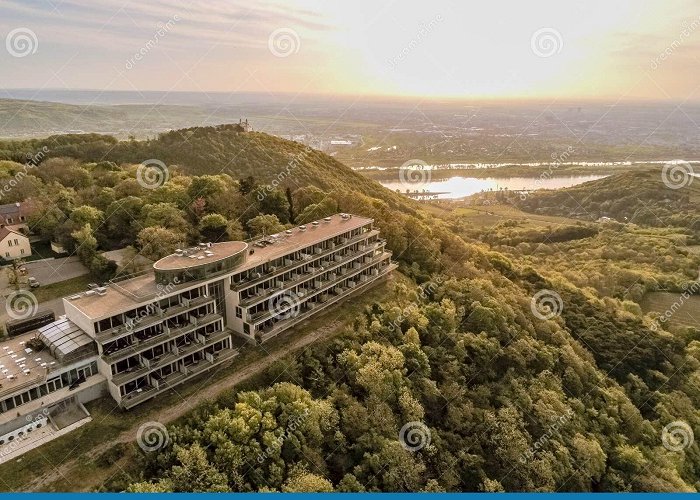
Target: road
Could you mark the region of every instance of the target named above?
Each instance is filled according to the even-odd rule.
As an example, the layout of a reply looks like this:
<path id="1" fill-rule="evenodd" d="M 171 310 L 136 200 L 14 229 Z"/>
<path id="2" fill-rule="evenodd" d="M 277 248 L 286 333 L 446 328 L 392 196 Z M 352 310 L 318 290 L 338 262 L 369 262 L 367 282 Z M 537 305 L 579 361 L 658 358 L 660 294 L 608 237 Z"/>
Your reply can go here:
<path id="1" fill-rule="evenodd" d="M 25 265 L 29 276 L 35 277 L 41 285 L 47 285 L 88 274 L 89 270 L 80 262 L 77 256 L 28 262 Z"/>

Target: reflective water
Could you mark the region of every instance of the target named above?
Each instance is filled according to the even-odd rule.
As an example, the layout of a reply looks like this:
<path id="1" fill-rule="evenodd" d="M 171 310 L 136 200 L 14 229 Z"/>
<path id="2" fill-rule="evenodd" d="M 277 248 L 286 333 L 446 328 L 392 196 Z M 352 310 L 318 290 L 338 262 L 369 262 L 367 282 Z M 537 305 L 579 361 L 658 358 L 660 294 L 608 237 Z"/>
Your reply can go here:
<path id="1" fill-rule="evenodd" d="M 385 187 L 403 192 L 412 191 L 444 192 L 438 197 L 451 199 L 465 197 L 485 191 L 497 191 L 502 189 L 530 191 L 540 189 L 556 189 L 568 187 L 606 177 L 602 175 L 561 176 L 545 178 L 537 177 L 485 178 L 463 177 L 459 176 L 432 180 L 428 171 L 413 171 L 394 181 L 382 180 L 378 181 Z"/>

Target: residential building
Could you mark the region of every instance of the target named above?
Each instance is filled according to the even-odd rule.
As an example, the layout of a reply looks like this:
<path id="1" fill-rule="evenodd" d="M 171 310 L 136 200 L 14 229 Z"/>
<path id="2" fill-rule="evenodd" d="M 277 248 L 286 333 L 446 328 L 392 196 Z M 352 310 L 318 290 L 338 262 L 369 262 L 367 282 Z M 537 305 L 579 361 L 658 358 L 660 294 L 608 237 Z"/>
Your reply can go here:
<path id="1" fill-rule="evenodd" d="M 6 260 L 11 260 L 28 257 L 32 254 L 29 238 L 20 232 L 10 229 L 7 227 L 0 227 L 0 257 Z"/>
<path id="2" fill-rule="evenodd" d="M 31 200 L 26 200 L 26 201 L 0 205 L 0 227 L 8 227 L 9 229 L 28 234 L 28 222 L 31 215 L 35 212 L 36 208 L 34 204 Z"/>
<path id="3" fill-rule="evenodd" d="M 38 373 L 37 379 L 27 379 L 21 391 L 31 393 L 7 404 L 8 411 L 54 393 L 52 404 L 60 403 L 65 385 L 78 384 L 71 393 L 81 403 L 95 397 L 95 391 L 108 392 L 122 408 L 129 409 L 232 359 L 238 354 L 236 343 L 264 341 L 385 277 L 396 267 L 371 219 L 345 214 L 339 214 L 250 242 L 237 241 L 202 244 L 194 248 L 182 249 L 155 262 L 151 271 L 64 298 L 66 317 L 41 329 L 39 337 L 47 348 L 32 358 L 40 365 L 28 368 L 32 374 Z M 54 355 L 58 345 L 68 345 L 82 356 Z M 40 389 L 57 376 L 63 384 Z M 14 398 L 19 394 L 18 389 L 5 394 Z M 49 353 L 53 356 L 46 366 L 42 365 Z M 49 336 L 48 331 L 64 333 Z M 40 368 L 52 368 L 43 374 Z M 83 396 L 83 387 L 90 392 Z M 16 375 L 20 379 L 29 375 Z"/>

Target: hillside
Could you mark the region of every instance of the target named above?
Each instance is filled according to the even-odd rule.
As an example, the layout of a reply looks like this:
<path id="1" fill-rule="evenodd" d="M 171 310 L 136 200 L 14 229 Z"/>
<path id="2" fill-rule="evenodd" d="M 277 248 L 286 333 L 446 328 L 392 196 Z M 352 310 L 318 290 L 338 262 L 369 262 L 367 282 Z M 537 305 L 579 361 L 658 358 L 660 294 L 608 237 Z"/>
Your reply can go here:
<path id="1" fill-rule="evenodd" d="M 698 210 L 700 203 L 700 178 L 693 178 L 680 172 L 675 179 L 668 174 L 664 174 L 661 168 L 654 168 L 622 173 L 557 191 L 543 191 L 530 193 L 525 200 L 516 200 L 515 204 L 523 210 L 539 214 L 567 216 L 588 220 L 596 220 L 601 217 L 608 217 L 620 222 L 628 222 L 655 227 L 676 226 L 700 230 L 700 220 Z"/>
<path id="2" fill-rule="evenodd" d="M 137 164 L 150 159 L 157 159 L 168 165 L 180 167 L 183 173 L 190 175 L 227 174 L 236 179 L 253 176 L 260 182 L 266 184 L 274 182 L 282 185 L 295 187 L 311 184 L 325 190 L 344 189 L 350 186 L 367 195 L 382 198 L 396 206 L 408 207 L 405 198 L 390 192 L 376 182 L 366 178 L 329 156 L 295 142 L 258 132 L 241 133 L 237 125 L 222 125 L 214 127 L 197 127 L 162 133 L 156 139 L 140 141 L 118 141 L 110 136 L 95 134 L 59 135 L 46 138 L 22 141 L 0 141 L 0 159 L 23 162 L 27 156 L 47 146 L 49 158 L 68 156 L 87 162 L 111 161 L 118 164 L 127 163 Z"/>
<path id="3" fill-rule="evenodd" d="M 119 142 L 104 136 L 75 136 L 2 144 L 5 154 L 19 155 L 46 144 L 51 154 L 7 196 L 30 196 L 46 203 L 33 227 L 63 242 L 97 273 L 114 274 L 100 263 L 97 251 L 127 245 L 151 259 L 171 252 L 184 237 L 191 241 L 237 239 L 275 231 L 340 211 L 373 217 L 408 282 L 396 283 L 394 294 L 367 306 L 339 337 L 274 364 L 245 388 L 229 387 L 217 401 L 201 406 L 168 428 L 169 443 L 156 453 L 141 453 L 137 445 L 113 452 L 128 459 L 95 489 L 147 491 L 689 491 L 700 489 L 700 450 L 698 443 L 669 441 L 668 429 L 700 433 L 700 329 L 669 329 L 641 311 L 638 301 L 645 290 L 660 284 L 678 288 L 700 264 L 700 256 L 677 250 L 674 238 L 686 238 L 682 230 L 657 229 L 640 218 L 639 228 L 592 229 L 565 219 L 557 231 L 558 219 L 541 217 L 538 223 L 485 224 L 477 231 L 458 214 L 439 219 L 416 204 L 357 174 L 326 155 L 265 134 L 240 132 L 234 125 L 173 131 L 150 141 Z M 600 206 L 616 206 L 616 197 L 648 199 L 645 177 L 637 196 L 635 184 L 585 186 Z M 139 181 L 139 162 L 156 157 L 168 166 L 169 174 L 150 187 Z M 532 195 L 533 210 L 555 210 L 554 192 Z M 7 185 L 22 165 L 0 161 L 0 182 Z M 681 195 L 672 202 L 693 209 Z M 624 206 L 608 212 L 624 214 Z"/>

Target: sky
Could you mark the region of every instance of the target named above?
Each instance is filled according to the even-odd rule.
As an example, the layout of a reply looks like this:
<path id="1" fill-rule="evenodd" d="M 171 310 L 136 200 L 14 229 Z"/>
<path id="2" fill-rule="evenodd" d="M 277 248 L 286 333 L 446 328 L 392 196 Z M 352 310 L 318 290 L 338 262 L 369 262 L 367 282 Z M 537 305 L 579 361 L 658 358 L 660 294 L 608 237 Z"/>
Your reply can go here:
<path id="1" fill-rule="evenodd" d="M 0 88 L 197 91 L 413 96 L 444 98 L 556 98 L 700 100 L 700 3 L 696 0 L 555 0 L 423 1 L 355 0 L 351 2 L 312 0 L 267 1 L 207 0 L 1 0 L 0 9 Z"/>

